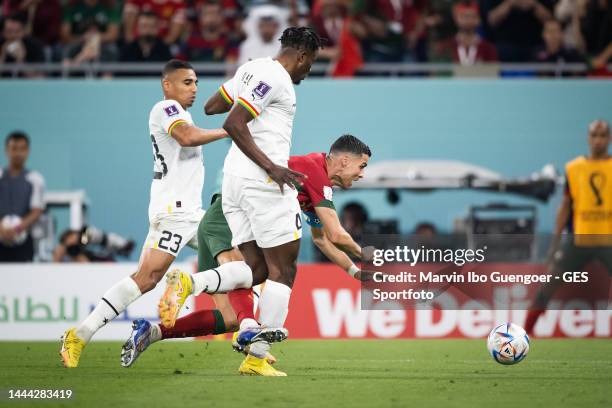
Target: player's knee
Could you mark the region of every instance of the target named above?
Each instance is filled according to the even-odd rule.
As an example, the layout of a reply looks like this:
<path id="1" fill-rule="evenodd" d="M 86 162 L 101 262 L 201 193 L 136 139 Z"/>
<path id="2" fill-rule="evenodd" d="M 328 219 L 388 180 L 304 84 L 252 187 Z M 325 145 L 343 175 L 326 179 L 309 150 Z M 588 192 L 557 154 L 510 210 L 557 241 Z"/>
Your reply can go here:
<path id="1" fill-rule="evenodd" d="M 163 277 L 166 271 L 158 268 L 153 268 L 151 269 L 147 268 L 145 269 L 140 269 L 133 277 L 139 288 L 143 294 L 155 288 L 156 286 Z"/>

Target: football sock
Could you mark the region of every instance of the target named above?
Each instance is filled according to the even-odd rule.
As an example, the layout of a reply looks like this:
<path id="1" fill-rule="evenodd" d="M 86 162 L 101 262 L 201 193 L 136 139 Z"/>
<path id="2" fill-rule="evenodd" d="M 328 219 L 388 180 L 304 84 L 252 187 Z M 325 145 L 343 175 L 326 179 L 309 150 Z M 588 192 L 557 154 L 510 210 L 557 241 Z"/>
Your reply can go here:
<path id="1" fill-rule="evenodd" d="M 87 343 L 96 332 L 103 326 L 114 319 L 125 310 L 127 306 L 139 298 L 142 294 L 135 281 L 131 277 L 127 277 L 117 283 L 107 291 L 94 309 L 82 323 L 76 328 L 76 334 Z"/>
<path id="2" fill-rule="evenodd" d="M 237 289 L 232 291 L 228 292 L 228 299 L 233 309 L 236 314 L 237 320 L 241 328 L 243 327 L 242 322 L 246 320 L 247 327 L 253 327 L 258 325 L 255 320 L 254 309 L 253 293 L 252 289 Z"/>
<path id="3" fill-rule="evenodd" d="M 151 325 L 150 342 L 152 343 L 158 341 L 162 339 L 161 326 L 160 324 L 153 324 Z"/>
<path id="4" fill-rule="evenodd" d="M 166 328 L 160 325 L 161 335 L 161 339 L 191 337 L 202 336 L 210 334 L 217 334 L 226 333 L 225 324 L 222 315 L 219 310 L 201 310 L 189 314 L 176 320 L 175 326 L 171 328 Z"/>
<path id="5" fill-rule="evenodd" d="M 275 281 L 267 280 L 264 288 L 259 300 L 259 321 L 262 326 L 273 328 L 279 328 L 283 326 L 288 313 L 288 308 L 291 292 L 291 288 L 284 284 Z"/>
<path id="6" fill-rule="evenodd" d="M 196 296 L 203 292 L 210 293 L 224 293 L 237 288 L 250 288 L 252 285 L 252 272 L 249 266 L 243 261 L 236 261 L 223 264 L 216 268 L 197 273 L 192 275 L 193 285 L 193 295 Z"/>

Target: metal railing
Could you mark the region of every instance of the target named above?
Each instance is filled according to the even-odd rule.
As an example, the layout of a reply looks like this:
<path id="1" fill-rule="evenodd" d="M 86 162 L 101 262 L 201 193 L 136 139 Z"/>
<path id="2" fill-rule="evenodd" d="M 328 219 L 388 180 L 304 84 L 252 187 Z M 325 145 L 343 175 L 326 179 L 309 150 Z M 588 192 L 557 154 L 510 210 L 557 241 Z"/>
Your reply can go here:
<path id="1" fill-rule="evenodd" d="M 486 78 L 505 76 L 544 76 L 548 77 L 577 76 L 583 76 L 589 73 L 589 66 L 584 63 L 538 63 L 520 64 L 516 63 L 482 64 L 471 66 L 464 66 L 446 63 L 367 63 L 358 70 L 356 76 L 393 76 L 404 76 L 431 77 L 446 76 Z M 68 78 L 79 77 L 96 78 L 110 75 L 135 77 L 140 76 L 157 76 L 161 70 L 162 63 L 109 63 L 95 62 L 76 66 L 59 63 L 7 64 L 0 64 L 0 79 L 5 79 L 30 77 L 37 74 L 51 78 Z M 194 68 L 198 74 L 205 76 L 228 76 L 233 74 L 237 68 L 237 64 L 213 63 L 193 63 Z M 311 75 L 316 76 L 328 76 L 331 71 L 332 65 L 323 63 L 313 64 Z M 612 64 L 607 68 L 612 72 Z"/>

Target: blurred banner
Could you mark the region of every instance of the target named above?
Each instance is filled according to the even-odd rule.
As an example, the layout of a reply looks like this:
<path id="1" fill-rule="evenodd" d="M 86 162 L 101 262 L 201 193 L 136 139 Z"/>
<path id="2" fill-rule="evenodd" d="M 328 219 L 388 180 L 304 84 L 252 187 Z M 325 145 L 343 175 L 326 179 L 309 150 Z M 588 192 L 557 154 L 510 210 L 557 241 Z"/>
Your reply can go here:
<path id="1" fill-rule="evenodd" d="M 137 263 L 91 263 L 87 264 L 0 264 L 0 340 L 59 340 L 66 329 L 75 326 L 87 316 L 100 300 L 103 294 L 115 283 L 136 271 Z M 95 336 L 93 340 L 126 340 L 130 333 L 132 320 L 140 317 L 158 322 L 157 303 L 163 292 L 165 286 L 161 284 L 136 301 L 114 320 L 101 329 Z M 193 271 L 193 266 L 190 262 L 172 265 L 187 271 Z M 192 299 L 188 300 L 190 310 L 182 311 L 188 313 L 192 310 Z"/>
<path id="2" fill-rule="evenodd" d="M 453 293 L 447 293 L 448 297 L 458 305 L 452 310 L 390 310 L 384 305 L 374 306 L 367 310 L 361 310 L 360 283 L 351 278 L 336 266 L 328 264 L 302 264 L 292 294 L 287 325 L 291 338 L 434 338 L 461 337 L 484 338 L 495 325 L 510 321 L 523 327 L 527 313 L 524 307 L 520 310 L 462 310 L 461 298 L 453 299 Z M 550 310 L 543 314 L 535 327 L 535 335 L 539 337 L 612 337 L 612 310 L 606 310 Z M 562 309 L 566 308 L 568 304 L 559 303 L 554 306 Z M 544 265 L 532 265 L 534 269 L 544 269 Z"/>
<path id="3" fill-rule="evenodd" d="M 459 306 L 452 310 L 403 310 L 361 309 L 360 283 L 332 264 L 301 264 L 299 269 L 291 300 L 287 325 L 292 339 L 377 338 L 437 338 L 460 337 L 484 338 L 495 324 L 511 321 L 523 327 L 527 310 L 461 310 L 461 299 L 453 299 Z M 118 264 L 5 264 L 0 266 L 1 285 L 0 290 L 0 340 L 58 340 L 67 328 L 74 326 L 86 316 L 110 286 L 136 270 L 136 263 Z M 612 310 L 550 310 L 543 315 L 535 327 L 536 337 L 612 337 Z M 131 320 L 140 317 L 158 321 L 156 304 L 165 286 L 161 283 L 156 289 L 140 298 L 115 320 L 100 330 L 94 340 L 125 340 L 131 331 Z M 209 296 L 200 296 L 195 303 L 197 309 L 207 308 L 212 304 Z M 172 265 L 185 270 L 194 271 L 191 262 Z M 194 311 L 193 301 L 188 299 L 188 307 L 181 314 Z M 568 305 L 560 304 L 558 309 L 564 309 Z M 535 269 L 544 267 L 533 265 Z"/>

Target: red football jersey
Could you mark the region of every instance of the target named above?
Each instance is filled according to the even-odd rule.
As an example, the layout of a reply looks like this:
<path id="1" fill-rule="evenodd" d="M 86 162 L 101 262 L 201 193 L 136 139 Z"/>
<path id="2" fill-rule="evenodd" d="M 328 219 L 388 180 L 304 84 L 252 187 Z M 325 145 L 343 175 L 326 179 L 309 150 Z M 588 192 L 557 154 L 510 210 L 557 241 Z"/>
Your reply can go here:
<path id="1" fill-rule="evenodd" d="M 291 156 L 289 160 L 289 168 L 304 174 L 308 177 L 303 180 L 303 185 L 298 188 L 298 200 L 302 210 L 308 218 L 308 223 L 313 226 L 321 226 L 314 209 L 317 205 L 335 209 L 333 202 L 333 196 L 332 183 L 327 174 L 326 157 L 326 153 L 312 153 L 304 156 Z"/>

